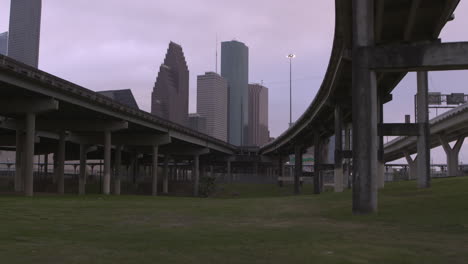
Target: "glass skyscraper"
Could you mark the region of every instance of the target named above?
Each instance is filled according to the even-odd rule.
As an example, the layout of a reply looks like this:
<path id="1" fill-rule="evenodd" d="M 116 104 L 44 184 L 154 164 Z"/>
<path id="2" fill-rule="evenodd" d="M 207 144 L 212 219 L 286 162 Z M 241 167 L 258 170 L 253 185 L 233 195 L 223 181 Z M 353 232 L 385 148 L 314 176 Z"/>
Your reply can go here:
<path id="1" fill-rule="evenodd" d="M 229 143 L 239 146 L 248 144 L 247 132 L 248 128 L 248 95 L 249 55 L 248 47 L 244 43 L 236 41 L 230 41 L 226 42 L 222 42 L 221 49 L 221 76 L 227 80 L 229 93 L 228 126 L 228 135 Z"/>
<path id="2" fill-rule="evenodd" d="M 153 89 L 152 98 L 152 104 L 151 113 L 160 117 L 185 126 L 189 126 L 188 121 L 189 93 L 189 72 L 185 57 L 181 46 L 171 41 L 163 64 L 160 66 L 160 70 L 155 84 Z"/>
<path id="3" fill-rule="evenodd" d="M 0 34 L 0 54 L 5 55 L 7 55 L 8 39 L 8 32 L 5 32 Z"/>
<path id="4" fill-rule="evenodd" d="M 16 60 L 34 67 L 38 68 L 40 35 L 41 17 L 41 6 L 42 8 L 41 0 L 15 0 L 11 2 L 8 44 L 8 56 Z"/>

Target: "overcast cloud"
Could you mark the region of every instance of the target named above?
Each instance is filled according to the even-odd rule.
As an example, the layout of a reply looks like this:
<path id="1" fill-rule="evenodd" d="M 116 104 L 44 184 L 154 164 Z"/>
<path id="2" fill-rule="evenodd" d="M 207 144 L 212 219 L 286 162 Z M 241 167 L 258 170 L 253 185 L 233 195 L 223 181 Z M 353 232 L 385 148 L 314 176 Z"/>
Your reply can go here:
<path id="1" fill-rule="evenodd" d="M 272 136 L 277 136 L 285 130 L 289 121 L 289 64 L 285 56 L 291 52 L 297 54 L 294 64 L 293 118 L 298 118 L 308 106 L 319 88 L 328 64 L 333 39 L 334 21 L 334 1 L 328 0 L 239 0 L 235 1 L 217 0 L 177 0 L 165 1 L 143 0 L 81 0 L 75 1 L 43 0 L 40 63 L 41 69 L 95 91 L 131 88 L 141 109 L 150 111 L 151 92 L 160 66 L 164 58 L 169 41 L 182 44 L 190 71 L 190 109 L 193 113 L 196 108 L 196 76 L 215 69 L 216 34 L 220 41 L 236 39 L 245 43 L 250 48 L 250 82 L 263 82 L 269 88 L 270 100 L 270 128 Z M 405 114 L 413 114 L 413 97 L 416 91 L 416 78 L 411 73 L 396 89 L 394 95 L 395 100 L 385 106 L 385 122 L 403 122 Z M 466 92 L 468 77 L 465 71 L 430 74 L 430 90 L 444 92 Z M 468 22 L 468 4 L 463 0 L 456 12 L 456 20 L 449 23 L 442 35 L 443 41 L 459 41 L 468 40 L 466 29 Z M 0 0 L 0 32 L 8 30 L 10 0 Z M 446 162 L 440 148 L 433 152 L 434 162 Z M 467 161 L 468 154 L 466 145 L 461 154 L 461 161 Z"/>

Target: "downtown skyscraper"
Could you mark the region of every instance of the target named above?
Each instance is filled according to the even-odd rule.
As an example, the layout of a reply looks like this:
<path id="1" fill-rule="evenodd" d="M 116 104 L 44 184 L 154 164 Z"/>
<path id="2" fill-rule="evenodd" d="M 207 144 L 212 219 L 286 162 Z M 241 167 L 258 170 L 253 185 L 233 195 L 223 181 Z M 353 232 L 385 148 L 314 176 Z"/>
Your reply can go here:
<path id="1" fill-rule="evenodd" d="M 8 32 L 5 32 L 0 34 L 0 54 L 3 55 L 7 55 L 8 41 Z"/>
<path id="2" fill-rule="evenodd" d="M 225 78 L 228 82 L 229 96 L 228 123 L 228 135 L 229 143 L 239 146 L 248 144 L 247 132 L 248 128 L 248 91 L 249 69 L 249 52 L 248 48 L 244 43 L 236 41 L 230 41 L 226 42 L 222 42 L 221 49 L 221 76 Z"/>
<path id="3" fill-rule="evenodd" d="M 11 3 L 9 28 L 8 45 L 8 56 L 16 60 L 34 67 L 38 68 L 39 56 L 40 32 L 41 24 L 41 18 L 42 0 L 12 0 Z"/>
<path id="4" fill-rule="evenodd" d="M 260 84 L 249 84 L 249 127 L 248 131 L 249 145 L 256 146 L 262 146 L 269 141 L 268 110 L 268 88 L 267 88 Z"/>
<path id="5" fill-rule="evenodd" d="M 160 67 L 159 73 L 152 93 L 152 98 L 151 113 L 160 117 L 184 126 L 188 126 L 189 88 L 189 72 L 185 57 L 181 46 L 173 42 L 170 42 L 164 62 Z"/>
<path id="6" fill-rule="evenodd" d="M 227 142 L 228 129 L 228 85 L 226 80 L 218 74 L 213 72 L 208 72 L 197 77 L 197 113 L 206 119 L 206 133 L 211 136 Z"/>

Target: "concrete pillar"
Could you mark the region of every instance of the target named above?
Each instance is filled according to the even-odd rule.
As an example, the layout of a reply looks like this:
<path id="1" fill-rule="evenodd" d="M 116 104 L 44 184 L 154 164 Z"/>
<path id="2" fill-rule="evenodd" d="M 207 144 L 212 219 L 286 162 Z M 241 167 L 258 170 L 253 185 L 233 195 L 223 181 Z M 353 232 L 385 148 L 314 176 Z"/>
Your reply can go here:
<path id="1" fill-rule="evenodd" d="M 414 160 L 413 160 L 409 154 L 410 153 L 405 152 L 404 154 L 408 164 L 409 169 L 408 176 L 408 180 L 412 180 L 417 179 L 418 165 L 418 161 L 417 163 L 418 157 L 417 155 Z"/>
<path id="2" fill-rule="evenodd" d="M 320 141 L 320 134 L 317 130 L 314 134 L 314 194 L 320 194 L 322 189 L 321 187 L 320 172 L 320 168 L 319 168 L 321 160 Z"/>
<path id="3" fill-rule="evenodd" d="M 227 176 L 231 183 L 235 180 L 233 179 L 232 175 L 232 170 L 231 170 L 232 168 L 231 167 L 232 165 L 230 160 L 228 160 L 227 163 Z"/>
<path id="4" fill-rule="evenodd" d="M 57 153 L 57 190 L 58 194 L 64 194 L 65 190 L 64 189 L 64 183 L 65 163 L 65 150 L 66 140 L 65 142 L 66 136 L 65 131 L 61 131 L 59 135 L 59 141 Z"/>
<path id="5" fill-rule="evenodd" d="M 352 96 L 353 136 L 353 213 L 360 214 L 365 214 L 377 211 L 377 155 L 378 147 L 377 124 L 377 87 L 376 74 L 369 69 L 369 60 L 368 55 L 361 52 L 363 47 L 371 47 L 375 45 L 374 34 L 374 0 L 353 0 L 353 38 L 352 83 Z"/>
<path id="6" fill-rule="evenodd" d="M 110 189 L 111 169 L 111 132 L 107 130 L 107 131 L 104 132 L 104 167 L 103 188 L 103 194 L 105 195 L 109 195 L 110 193 Z"/>
<path id="7" fill-rule="evenodd" d="M 385 184 L 385 174 L 384 147 L 384 137 L 379 135 L 378 140 L 378 153 L 377 174 L 377 186 L 379 189 L 384 188 Z M 382 124 L 384 123 L 383 112 L 383 101 L 380 95 L 378 98 L 378 124 Z"/>
<path id="8" fill-rule="evenodd" d="M 350 171 L 350 161 L 349 159 L 345 159 L 345 168 L 343 178 L 344 176 L 344 180 L 343 184 L 348 188 L 351 188 Z M 350 145 L 351 139 L 351 127 L 347 126 L 345 130 L 345 138 L 344 140 L 345 150 L 350 151 L 351 149 L 351 143 Z"/>
<path id="9" fill-rule="evenodd" d="M 214 166 L 212 165 L 210 165 L 210 177 L 212 177 L 213 179 L 214 175 Z"/>
<path id="10" fill-rule="evenodd" d="M 152 168 L 152 196 L 157 196 L 158 188 L 158 156 L 159 148 L 156 144 L 154 147 L 153 145 Z M 165 158 L 165 170 L 167 167 L 167 158 Z"/>
<path id="11" fill-rule="evenodd" d="M 164 160 L 164 167 L 163 174 L 164 172 L 163 179 L 163 193 L 166 194 L 168 193 L 168 184 L 169 170 L 169 161 L 170 157 L 167 155 L 165 155 Z"/>
<path id="12" fill-rule="evenodd" d="M 280 155 L 278 158 L 278 183 L 279 187 L 283 187 L 284 185 L 284 180 L 283 182 L 282 178 L 284 174 L 283 173 L 283 168 L 284 164 L 283 157 Z"/>
<path id="13" fill-rule="evenodd" d="M 48 167 L 49 161 L 48 157 L 49 159 L 49 155 L 48 153 L 44 155 L 44 174 L 46 179 L 48 176 Z"/>
<path id="14" fill-rule="evenodd" d="M 33 175 L 34 151 L 35 137 L 35 124 L 36 118 L 35 114 L 31 113 L 26 113 L 26 129 L 24 157 L 24 165 L 23 163 L 24 171 L 24 188 L 26 196 L 33 196 L 33 191 L 34 193 L 33 186 L 34 182 Z"/>
<path id="15" fill-rule="evenodd" d="M 200 171 L 199 166 L 199 155 L 195 155 L 194 157 L 193 172 L 193 176 L 192 174 L 193 180 L 192 178 L 193 184 L 193 195 L 194 197 L 198 197 L 199 193 L 199 175 Z"/>
<path id="16" fill-rule="evenodd" d="M 342 136 L 343 136 L 342 132 L 343 128 L 342 111 L 340 106 L 336 104 L 335 109 L 335 151 L 334 156 L 335 160 L 334 177 L 334 186 L 335 192 L 343 192 L 343 147 Z"/>
<path id="17" fill-rule="evenodd" d="M 121 171 L 122 163 L 122 146 L 117 144 L 115 152 L 114 171 L 114 194 L 116 195 L 120 195 L 121 193 L 121 181 L 122 175 Z"/>
<path id="18" fill-rule="evenodd" d="M 14 182 L 15 192 L 21 192 L 24 190 L 24 186 L 22 172 L 22 160 L 23 156 L 22 154 L 24 146 L 23 137 L 22 133 L 23 134 L 22 130 L 18 129 L 17 128 L 16 135 L 16 149 L 15 170 L 15 180 Z"/>
<path id="19" fill-rule="evenodd" d="M 447 176 L 460 176 L 459 163 L 459 153 L 464 142 L 465 138 L 464 136 L 458 138 L 453 148 L 450 146 L 449 142 L 445 137 L 441 136 L 439 136 L 439 140 L 446 154 L 447 160 Z"/>
<path id="20" fill-rule="evenodd" d="M 302 176 L 302 151 L 302 146 L 296 145 L 295 148 L 295 163 L 294 182 L 294 193 L 297 194 L 295 195 L 300 194 L 300 179 Z"/>
<path id="21" fill-rule="evenodd" d="M 428 188 L 431 186 L 430 165 L 430 136 L 429 125 L 428 102 L 428 72 L 418 72 L 417 75 L 418 92 L 417 97 L 417 118 L 419 126 L 419 134 L 417 142 L 418 158 L 418 188 Z"/>
<path id="22" fill-rule="evenodd" d="M 79 178 L 79 183 L 78 194 L 80 195 L 84 195 L 85 193 L 85 182 L 86 172 L 87 150 L 87 146 L 83 144 L 80 144 L 80 164 L 79 169 L 80 173 Z"/>

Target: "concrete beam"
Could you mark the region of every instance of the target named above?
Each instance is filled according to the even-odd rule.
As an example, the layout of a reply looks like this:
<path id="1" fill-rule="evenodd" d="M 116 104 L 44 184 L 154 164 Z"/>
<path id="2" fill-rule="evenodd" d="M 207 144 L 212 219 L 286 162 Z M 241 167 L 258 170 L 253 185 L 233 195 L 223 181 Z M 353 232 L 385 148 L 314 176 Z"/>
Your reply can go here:
<path id="1" fill-rule="evenodd" d="M 468 69 L 468 42 L 456 42 L 452 43 L 434 43 L 395 45 L 382 46 L 363 48 L 362 50 L 366 55 L 362 54 L 360 55 L 369 57 L 370 68 L 376 71 L 383 72 L 397 72 L 420 71 L 435 71 L 458 70 L 463 70 Z"/>
<path id="2" fill-rule="evenodd" d="M 120 134 L 113 135 L 113 139 L 114 144 L 119 144 L 127 146 L 155 146 L 155 145 L 159 146 L 169 144 L 172 142 L 171 137 L 167 134 L 156 135 L 142 134 L 132 134 L 134 133 L 127 135 L 118 135 Z"/>
<path id="3" fill-rule="evenodd" d="M 381 136 L 419 136 L 419 126 L 418 124 L 398 123 L 386 123 L 384 124 L 379 124 L 378 131 L 378 135 Z"/>
<path id="4" fill-rule="evenodd" d="M 42 120 L 37 123 L 38 130 L 50 131 L 65 130 L 79 132 L 100 132 L 109 131 L 113 132 L 121 130 L 128 129 L 128 122 L 124 121 L 118 121 L 96 120 Z"/>
<path id="5" fill-rule="evenodd" d="M 205 155 L 210 153 L 210 149 L 206 148 L 179 148 L 174 147 L 169 149 L 164 152 L 165 156 L 166 154 L 172 156 L 198 156 Z"/>
<path id="6" fill-rule="evenodd" d="M 32 99 L 26 98 L 4 98 L 0 100 L 0 113 L 5 114 L 10 114 L 33 113 L 40 113 L 58 110 L 59 108 L 59 101 L 52 99 L 42 99 L 36 98 Z"/>
<path id="7" fill-rule="evenodd" d="M 0 146 L 4 146 L 3 147 L 7 146 L 11 147 L 16 146 L 16 136 L 14 135 L 4 135 L 0 136 Z M 36 136 L 34 138 L 34 143 L 40 143 L 40 137 Z"/>

